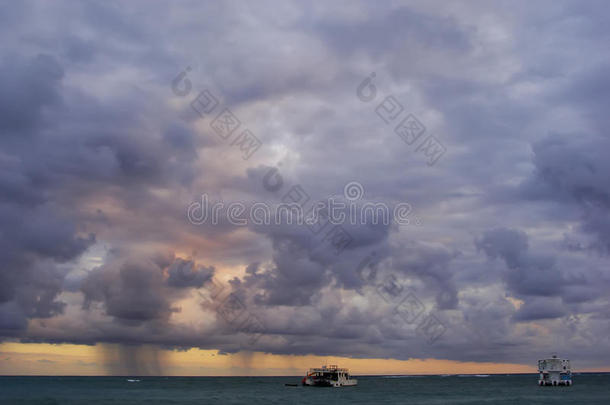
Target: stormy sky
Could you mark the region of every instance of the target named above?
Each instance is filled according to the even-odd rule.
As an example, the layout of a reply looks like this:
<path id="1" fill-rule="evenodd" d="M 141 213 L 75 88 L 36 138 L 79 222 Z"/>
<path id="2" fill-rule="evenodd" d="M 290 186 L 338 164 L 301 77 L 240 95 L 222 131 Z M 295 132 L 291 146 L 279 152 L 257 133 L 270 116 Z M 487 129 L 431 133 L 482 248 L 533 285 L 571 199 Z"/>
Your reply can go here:
<path id="1" fill-rule="evenodd" d="M 324 2 L 23 2 L 2 2 L 0 22 L 0 342 L 149 345 L 174 350 L 213 349 L 223 353 L 247 352 L 391 359 L 427 358 L 477 362 L 532 363 L 554 351 L 583 367 L 607 367 L 610 350 L 610 146 L 608 108 L 610 101 L 608 4 L 604 1 Z M 213 203 L 267 206 L 274 217 L 281 202 L 335 200 L 362 216 L 365 205 L 387 207 L 393 216 L 401 206 L 404 221 L 364 221 L 318 224 L 250 220 L 239 224 L 226 218 L 201 220 L 203 197 Z"/>

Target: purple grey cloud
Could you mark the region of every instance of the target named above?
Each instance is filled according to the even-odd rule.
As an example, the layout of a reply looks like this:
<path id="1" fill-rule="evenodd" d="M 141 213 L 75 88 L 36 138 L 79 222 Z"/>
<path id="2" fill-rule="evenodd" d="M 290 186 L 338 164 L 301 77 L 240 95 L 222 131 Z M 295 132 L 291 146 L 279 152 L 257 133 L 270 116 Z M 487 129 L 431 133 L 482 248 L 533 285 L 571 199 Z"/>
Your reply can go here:
<path id="1" fill-rule="evenodd" d="M 177 348 L 200 347 L 232 352 L 244 349 L 283 353 L 402 358 L 431 357 L 457 360 L 527 362 L 548 351 L 548 335 L 562 336 L 554 350 L 578 359 L 581 366 L 604 366 L 610 320 L 608 253 L 610 248 L 608 136 L 607 19 L 610 8 L 603 2 L 438 3 L 377 4 L 356 2 L 344 7 L 321 2 L 260 4 L 132 2 L 75 3 L 30 1 L 13 4 L 0 17 L 0 255 L 0 338 L 28 341 L 154 343 Z M 354 180 L 364 186 L 361 203 L 410 204 L 420 225 L 345 224 L 352 241 L 341 253 L 305 226 L 280 224 L 237 226 L 227 221 L 197 225 L 187 221 L 187 207 L 206 193 L 216 201 L 278 204 L 296 184 L 306 191 L 311 202 L 333 196 L 345 199 L 343 187 Z M 427 165 L 425 156 L 402 140 L 374 111 L 386 96 L 392 96 L 448 149 L 434 166 Z M 261 337 L 250 342 L 244 325 L 224 321 L 219 301 L 200 302 L 214 279 L 265 327 Z M 246 161 L 235 144 L 218 136 L 209 123 L 226 107 L 263 145 Z M 426 312 L 440 318 L 447 329 L 433 344 L 396 309 L 406 291 L 414 291 Z M 188 104 L 205 88 L 218 99 L 219 108 L 202 118 Z M 373 72 L 376 95 L 371 103 L 359 100 L 355 88 Z M 172 82 L 188 66 L 189 93 L 183 96 L 172 91 Z M 283 181 L 270 188 L 264 177 L 275 167 Z M 188 318 L 185 301 L 202 316 L 195 322 Z M 372 277 L 359 277 L 364 268 Z"/>

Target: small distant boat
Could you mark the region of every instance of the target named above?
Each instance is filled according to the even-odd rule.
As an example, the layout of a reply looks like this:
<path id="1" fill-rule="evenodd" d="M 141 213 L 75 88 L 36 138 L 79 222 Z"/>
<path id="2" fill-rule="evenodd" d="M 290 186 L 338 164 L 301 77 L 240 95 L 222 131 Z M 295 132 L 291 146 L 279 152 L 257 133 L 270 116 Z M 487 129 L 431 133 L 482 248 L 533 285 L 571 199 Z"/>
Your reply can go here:
<path id="1" fill-rule="evenodd" d="M 136 379 L 127 379 L 127 382 L 139 382 L 142 380 Z"/>
<path id="2" fill-rule="evenodd" d="M 549 359 L 538 360 L 538 364 L 539 378 L 538 382 L 539 386 L 557 386 L 561 385 L 570 386 L 572 385 L 570 360 L 557 358 L 558 356 L 554 355 Z"/>
<path id="3" fill-rule="evenodd" d="M 339 367 L 335 365 L 330 365 L 328 366 L 324 366 L 320 368 L 311 368 L 303 379 L 301 385 L 308 386 L 333 387 L 352 386 L 356 386 L 358 381 L 350 376 L 348 369 Z"/>

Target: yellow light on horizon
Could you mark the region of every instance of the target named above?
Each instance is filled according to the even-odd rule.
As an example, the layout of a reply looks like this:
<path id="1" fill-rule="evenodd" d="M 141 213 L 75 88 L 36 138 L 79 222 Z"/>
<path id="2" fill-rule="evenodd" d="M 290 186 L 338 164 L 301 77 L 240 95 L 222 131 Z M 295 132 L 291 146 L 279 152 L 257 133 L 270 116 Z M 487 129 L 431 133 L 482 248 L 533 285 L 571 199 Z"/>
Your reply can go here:
<path id="1" fill-rule="evenodd" d="M 158 374 L 170 376 L 236 376 L 240 375 L 257 376 L 302 375 L 307 369 L 327 364 L 337 364 L 348 369 L 356 375 L 411 374 L 484 374 L 507 373 L 536 373 L 535 364 L 529 365 L 502 363 L 462 362 L 450 360 L 434 359 L 411 359 L 407 360 L 306 355 L 281 355 L 258 352 L 241 352 L 223 355 L 216 350 L 205 350 L 193 348 L 185 351 L 165 350 L 152 345 L 126 346 L 115 344 L 98 344 L 94 346 L 66 344 L 28 343 L 6 342 L 0 344 L 0 374 L 5 375 L 151 375 Z M 119 364 L 130 350 L 138 350 L 131 354 L 131 361 L 140 362 L 138 369 L 122 368 Z"/>

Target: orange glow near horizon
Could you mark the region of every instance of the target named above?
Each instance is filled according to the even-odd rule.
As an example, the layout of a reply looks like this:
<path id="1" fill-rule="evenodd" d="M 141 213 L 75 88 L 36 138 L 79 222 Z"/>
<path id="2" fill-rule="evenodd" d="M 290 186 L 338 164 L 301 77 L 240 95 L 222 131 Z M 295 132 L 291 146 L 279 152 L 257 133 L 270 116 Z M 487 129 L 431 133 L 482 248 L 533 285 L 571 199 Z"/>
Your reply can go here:
<path id="1" fill-rule="evenodd" d="M 66 344 L 56 345 L 51 344 L 15 343 L 8 342 L 0 344 L 0 375 L 155 375 L 180 376 L 300 376 L 309 368 L 329 364 L 336 364 L 350 369 L 354 375 L 409 374 L 459 374 L 536 373 L 535 361 L 530 365 L 500 363 L 462 362 L 437 359 L 411 359 L 407 360 L 385 359 L 361 359 L 342 357 L 332 357 L 309 355 L 279 355 L 257 352 L 241 352 L 233 354 L 220 354 L 215 350 L 190 349 L 186 351 L 176 351 L 161 349 L 151 346 L 128 347 L 114 344 L 99 344 L 94 346 Z M 609 371 L 601 369 L 578 371 Z"/>

